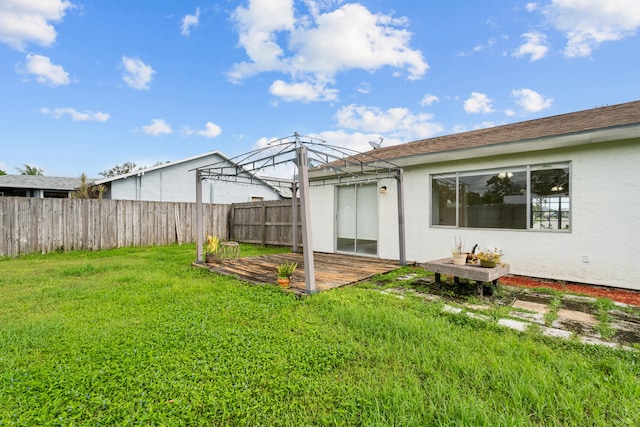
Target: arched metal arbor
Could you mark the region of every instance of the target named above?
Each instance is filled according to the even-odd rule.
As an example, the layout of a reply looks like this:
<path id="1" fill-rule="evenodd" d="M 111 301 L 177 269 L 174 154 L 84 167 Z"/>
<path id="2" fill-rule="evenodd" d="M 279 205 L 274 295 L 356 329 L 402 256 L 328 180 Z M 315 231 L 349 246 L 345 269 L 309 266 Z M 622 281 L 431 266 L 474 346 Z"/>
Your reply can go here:
<path id="1" fill-rule="evenodd" d="M 290 188 L 292 192 L 294 250 L 297 250 L 297 210 L 296 195 L 299 188 L 302 226 L 302 239 L 305 275 L 305 289 L 307 293 L 315 293 L 315 274 L 309 193 L 309 185 L 330 185 L 376 181 L 385 178 L 393 178 L 397 181 L 399 240 L 399 258 L 401 266 L 406 264 L 403 187 L 403 172 L 401 168 L 387 161 L 376 158 L 374 153 L 360 153 L 356 151 L 329 145 L 324 141 L 314 137 L 302 136 L 296 132 L 292 135 L 272 141 L 267 146 L 238 156 L 231 159 L 196 168 L 197 262 L 203 263 L 203 244 L 204 240 L 202 194 L 202 181 L 207 180 L 218 180 L 262 185 L 267 182 L 274 186 Z M 277 172 L 279 168 L 281 172 L 290 170 L 291 179 L 274 177 L 265 175 L 266 171 Z M 310 184 L 309 176 L 310 172 L 321 177 Z"/>

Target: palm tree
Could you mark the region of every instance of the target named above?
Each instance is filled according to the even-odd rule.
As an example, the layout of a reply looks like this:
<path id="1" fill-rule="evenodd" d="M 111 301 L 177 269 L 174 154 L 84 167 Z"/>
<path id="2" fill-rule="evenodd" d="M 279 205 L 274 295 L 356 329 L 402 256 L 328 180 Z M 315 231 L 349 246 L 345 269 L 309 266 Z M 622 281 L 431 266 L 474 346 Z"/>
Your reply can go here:
<path id="1" fill-rule="evenodd" d="M 24 169 L 16 168 L 20 173 L 20 175 L 31 175 L 42 176 L 43 174 L 43 169 L 41 169 L 35 166 L 31 166 L 27 164 L 24 164 Z"/>
<path id="2" fill-rule="evenodd" d="M 71 198 L 80 199 L 102 199 L 103 195 L 106 190 L 106 185 L 94 185 L 87 182 L 87 178 L 85 173 L 82 173 L 80 178 L 81 182 L 80 186 L 74 191 L 71 194 Z"/>

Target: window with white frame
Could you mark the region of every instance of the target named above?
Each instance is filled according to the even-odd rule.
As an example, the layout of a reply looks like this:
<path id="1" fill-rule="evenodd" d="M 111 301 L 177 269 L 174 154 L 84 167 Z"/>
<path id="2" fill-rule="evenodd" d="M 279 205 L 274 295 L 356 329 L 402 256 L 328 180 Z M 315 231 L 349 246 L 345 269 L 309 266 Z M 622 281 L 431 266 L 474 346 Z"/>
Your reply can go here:
<path id="1" fill-rule="evenodd" d="M 527 229 L 538 230 L 570 230 L 570 216 L 571 210 L 569 185 L 570 181 L 570 163 L 533 165 L 431 175 L 431 225 L 470 228 Z"/>

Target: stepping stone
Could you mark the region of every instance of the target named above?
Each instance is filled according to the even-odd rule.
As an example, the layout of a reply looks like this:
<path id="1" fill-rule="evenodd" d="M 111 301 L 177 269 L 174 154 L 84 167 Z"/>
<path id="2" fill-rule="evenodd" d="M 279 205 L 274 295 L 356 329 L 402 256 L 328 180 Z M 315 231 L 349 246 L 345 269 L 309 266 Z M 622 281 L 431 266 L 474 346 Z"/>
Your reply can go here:
<path id="1" fill-rule="evenodd" d="M 569 331 L 564 330 L 562 329 L 543 327 L 542 330 L 543 335 L 551 337 L 556 337 L 560 338 L 569 339 L 571 338 L 573 334 Z"/>
<path id="2" fill-rule="evenodd" d="M 595 303 L 598 299 L 591 297 L 575 295 L 567 294 L 562 296 L 562 299 L 571 301 L 587 303 Z"/>
<path id="3" fill-rule="evenodd" d="M 469 309 L 478 311 L 483 310 L 489 310 L 491 307 L 484 305 L 470 304 L 465 306 Z"/>
<path id="4" fill-rule="evenodd" d="M 447 313 L 458 314 L 462 312 L 462 309 L 460 308 L 447 305 L 444 305 L 442 309 L 443 311 Z"/>
<path id="5" fill-rule="evenodd" d="M 421 297 L 429 301 L 435 301 L 440 299 L 440 296 L 426 293 L 416 292 L 417 297 Z"/>
<path id="6" fill-rule="evenodd" d="M 533 313 L 514 311 L 512 311 L 508 314 L 512 317 L 516 317 L 523 320 L 530 321 L 536 323 L 540 325 L 544 325 L 545 321 L 544 314 L 540 313 Z"/>
<path id="7" fill-rule="evenodd" d="M 606 341 L 604 341 L 595 337 L 585 336 L 584 336 L 579 340 L 583 343 L 588 344 L 599 345 L 612 348 L 616 348 L 619 347 L 617 343 L 610 342 Z"/>
<path id="8" fill-rule="evenodd" d="M 380 291 L 381 294 L 386 295 L 390 295 L 395 297 L 399 299 L 405 299 L 405 297 L 404 293 L 393 289 L 388 289 L 390 290 L 386 290 Z"/>
<path id="9" fill-rule="evenodd" d="M 531 302 L 527 301 L 516 300 L 512 305 L 512 307 L 526 310 L 536 312 L 542 314 L 546 314 L 549 310 L 548 306 L 544 304 Z"/>
<path id="10" fill-rule="evenodd" d="M 510 319 L 505 319 L 503 318 L 498 320 L 498 324 L 515 330 L 521 331 L 525 331 L 528 327 L 531 324 L 527 322 L 523 322 Z"/>
<path id="11" fill-rule="evenodd" d="M 559 319 L 564 319 L 578 322 L 590 325 L 595 325 L 599 323 L 597 319 L 591 314 L 579 311 L 568 310 L 564 309 L 560 309 L 557 313 Z"/>
<path id="12" fill-rule="evenodd" d="M 488 316 L 472 312 L 465 312 L 466 315 L 471 318 L 480 320 L 489 322 L 492 319 Z"/>

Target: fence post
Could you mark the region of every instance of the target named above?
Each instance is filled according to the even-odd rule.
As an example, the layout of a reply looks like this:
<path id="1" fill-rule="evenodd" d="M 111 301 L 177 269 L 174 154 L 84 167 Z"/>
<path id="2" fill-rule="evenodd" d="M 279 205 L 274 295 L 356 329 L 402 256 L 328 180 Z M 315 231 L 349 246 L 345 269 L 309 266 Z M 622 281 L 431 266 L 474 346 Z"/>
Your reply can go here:
<path id="1" fill-rule="evenodd" d="M 261 245 L 264 246 L 266 245 L 267 237 L 266 222 L 266 206 L 264 203 L 261 205 L 260 220 L 260 236 Z"/>

